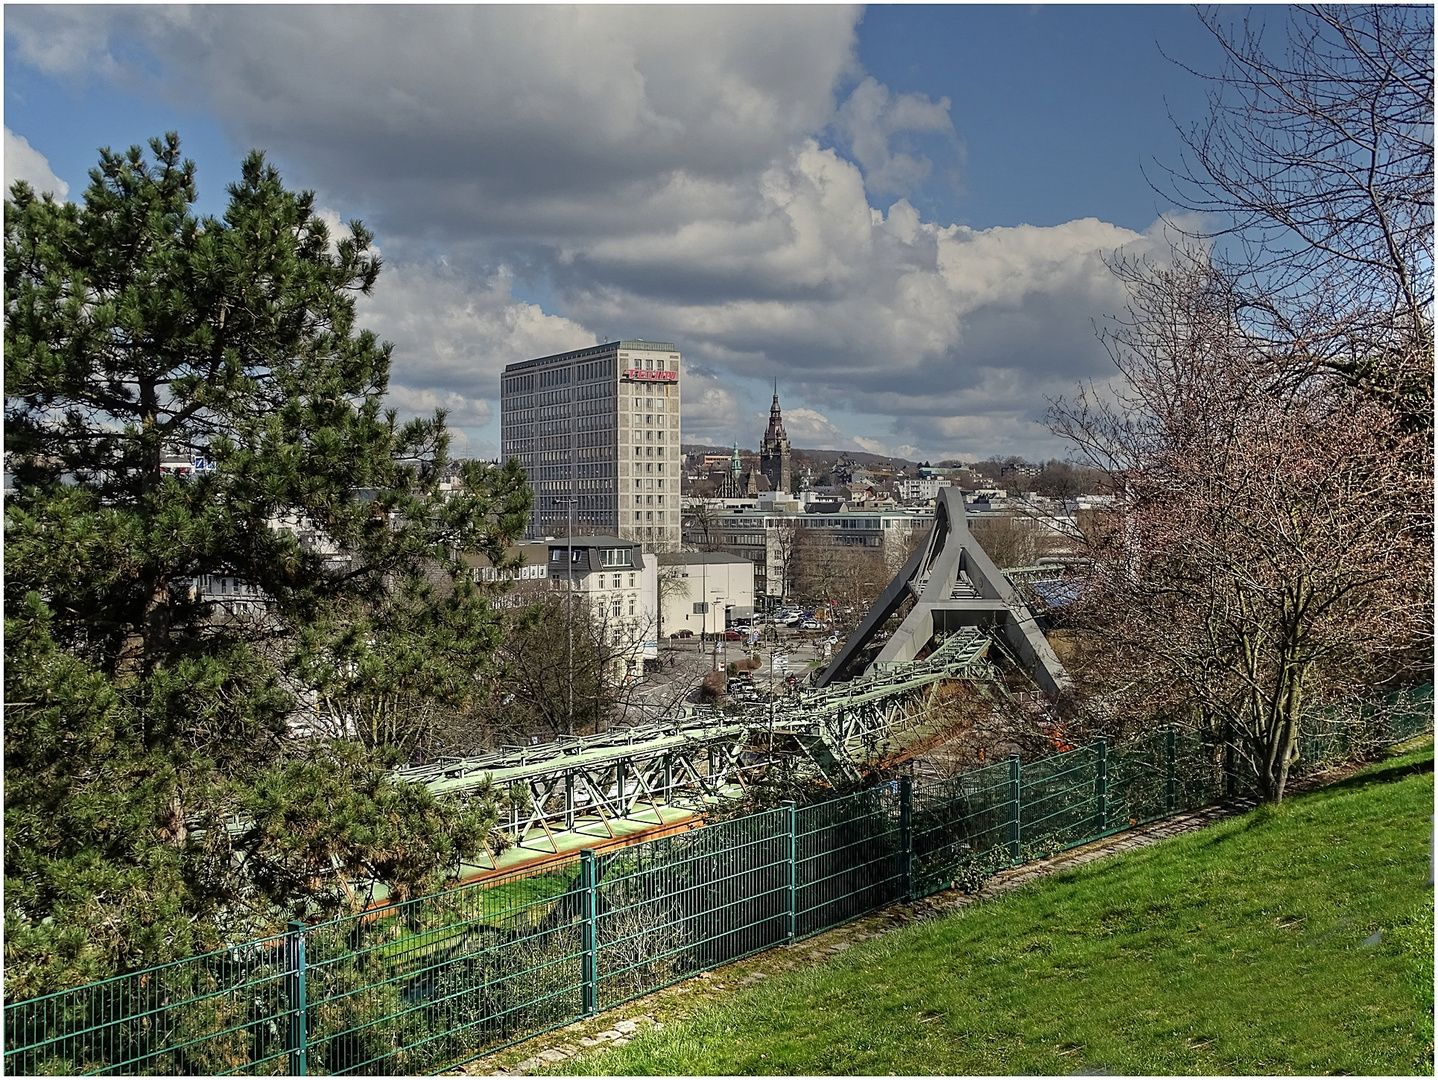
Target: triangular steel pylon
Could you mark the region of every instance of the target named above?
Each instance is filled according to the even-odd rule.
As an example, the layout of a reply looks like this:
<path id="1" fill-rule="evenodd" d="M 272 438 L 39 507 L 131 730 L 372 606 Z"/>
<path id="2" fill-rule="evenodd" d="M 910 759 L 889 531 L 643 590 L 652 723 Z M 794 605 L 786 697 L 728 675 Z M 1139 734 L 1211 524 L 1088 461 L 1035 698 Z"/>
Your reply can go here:
<path id="1" fill-rule="evenodd" d="M 960 490 L 954 486 L 939 489 L 935 510 L 935 523 L 926 541 L 918 547 L 820 677 L 817 685 L 829 686 L 911 594 L 916 600 L 913 608 L 876 658 L 876 665 L 911 661 L 933 643 L 936 634 L 945 635 L 963 627 L 976 626 L 1001 637 L 1011 654 L 1026 668 L 1042 691 L 1052 699 L 1071 686 L 1070 679 L 1038 627 L 1033 612 L 969 532 Z"/>

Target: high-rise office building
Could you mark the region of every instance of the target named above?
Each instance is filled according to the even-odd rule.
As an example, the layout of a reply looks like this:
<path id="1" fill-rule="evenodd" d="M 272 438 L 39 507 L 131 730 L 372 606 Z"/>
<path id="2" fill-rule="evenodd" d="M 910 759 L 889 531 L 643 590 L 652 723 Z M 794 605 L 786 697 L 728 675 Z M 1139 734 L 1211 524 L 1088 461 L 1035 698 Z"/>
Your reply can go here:
<path id="1" fill-rule="evenodd" d="M 503 458 L 517 457 L 528 474 L 535 498 L 528 531 L 531 538 L 565 535 L 572 521 L 576 534 L 606 533 L 637 541 L 650 551 L 677 551 L 680 543 L 680 482 L 682 466 L 680 447 L 680 355 L 673 343 L 623 340 L 508 365 L 501 378 L 501 440 Z"/>

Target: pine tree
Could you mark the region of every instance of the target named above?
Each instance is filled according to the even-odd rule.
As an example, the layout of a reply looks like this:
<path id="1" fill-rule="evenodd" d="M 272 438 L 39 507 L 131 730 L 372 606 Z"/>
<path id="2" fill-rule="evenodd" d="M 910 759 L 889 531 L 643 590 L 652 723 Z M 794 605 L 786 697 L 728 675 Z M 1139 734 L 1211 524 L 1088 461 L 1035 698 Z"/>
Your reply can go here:
<path id="1" fill-rule="evenodd" d="M 352 905 L 349 885 L 372 877 L 406 893 L 435 886 L 478 849 L 495 821 L 493 803 L 448 806 L 388 778 L 394 747 L 416 741 L 401 723 L 386 739 L 304 738 L 295 723 L 323 702 L 353 730 L 366 694 L 402 693 L 408 712 L 446 708 L 476 693 L 500 623 L 468 577 L 461 555 L 479 550 L 496 560 L 525 522 L 530 498 L 521 471 L 463 463 L 456 492 L 439 492 L 449 445 L 442 414 L 402 424 L 384 405 L 391 347 L 355 327 L 355 295 L 372 290 L 381 266 L 360 223 L 333 240 L 309 193 L 290 192 L 258 151 L 247 157 L 222 219 L 195 216 L 195 170 L 172 134 L 122 154 L 103 151 L 81 204 L 58 202 L 17 182 L 5 207 L 5 446 L 14 488 L 6 503 L 6 993 L 26 993 L 202 948 L 276 924 L 284 916 Z M 264 600 L 246 614 L 208 604 L 197 585 L 213 575 L 246 583 Z M 213 465 L 181 476 L 161 467 L 170 456 Z M 388 659 L 405 656 L 407 679 L 396 683 Z"/>

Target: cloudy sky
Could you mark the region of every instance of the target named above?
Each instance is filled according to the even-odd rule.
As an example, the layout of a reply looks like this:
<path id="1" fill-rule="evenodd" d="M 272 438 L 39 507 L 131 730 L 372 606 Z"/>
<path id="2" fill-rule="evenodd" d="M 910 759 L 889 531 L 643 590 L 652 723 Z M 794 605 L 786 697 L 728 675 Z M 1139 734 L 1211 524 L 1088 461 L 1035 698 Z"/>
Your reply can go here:
<path id="1" fill-rule="evenodd" d="M 490 457 L 498 451 L 498 374 L 506 363 L 626 336 L 676 341 L 686 361 L 684 441 L 757 444 L 775 378 L 795 445 L 890 452 L 918 458 L 1065 455 L 1041 423 L 1048 399 L 1108 372 L 1093 326 L 1123 303 L 1104 261 L 1118 251 L 1164 253 L 1166 204 L 1144 177 L 1178 156 L 1173 123 L 1201 118 L 1204 86 L 1163 54 L 1203 71 L 1217 68 L 1216 50 L 1189 7 L 703 7 L 369 6 L 5 7 L 5 177 L 79 199 L 99 146 L 122 148 L 174 129 L 199 167 L 200 210 L 217 213 L 245 151 L 257 146 L 337 219 L 361 219 L 374 231 L 387 267 L 361 318 L 396 346 L 391 396 L 407 412 L 446 408 L 468 454 Z"/>

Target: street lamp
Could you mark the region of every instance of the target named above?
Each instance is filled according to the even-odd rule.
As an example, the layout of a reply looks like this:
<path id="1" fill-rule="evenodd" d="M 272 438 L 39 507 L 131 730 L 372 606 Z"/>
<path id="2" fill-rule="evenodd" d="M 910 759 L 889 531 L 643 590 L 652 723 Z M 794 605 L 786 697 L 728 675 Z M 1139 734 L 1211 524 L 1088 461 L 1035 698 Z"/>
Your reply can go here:
<path id="1" fill-rule="evenodd" d="M 574 735 L 574 652 L 573 629 L 573 576 L 574 554 L 573 543 L 574 533 L 575 497 L 571 495 L 567 500 L 568 529 L 567 534 L 567 553 L 566 615 L 568 650 L 568 719 L 567 730 L 570 735 Z"/>
<path id="2" fill-rule="evenodd" d="M 723 629 L 716 630 L 716 642 L 714 652 L 713 670 L 717 670 L 717 660 L 720 647 L 719 643 L 728 639 L 725 636 L 726 625 Z M 719 605 L 721 614 L 721 626 L 728 621 L 722 619 L 723 606 L 722 603 L 725 598 L 721 595 L 716 593 L 712 600 Z"/>

